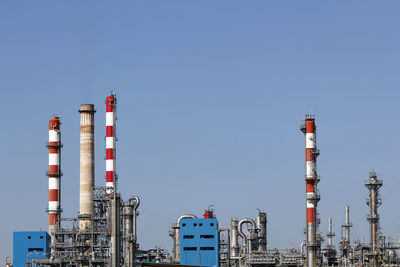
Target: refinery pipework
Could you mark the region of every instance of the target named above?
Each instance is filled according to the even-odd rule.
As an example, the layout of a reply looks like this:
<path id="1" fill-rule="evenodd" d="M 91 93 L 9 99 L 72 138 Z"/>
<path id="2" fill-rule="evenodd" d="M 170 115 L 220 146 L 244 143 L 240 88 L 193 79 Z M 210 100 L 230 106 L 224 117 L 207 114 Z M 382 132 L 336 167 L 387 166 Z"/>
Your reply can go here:
<path id="1" fill-rule="evenodd" d="M 345 206 L 345 222 L 342 226 L 342 237 L 340 243 L 340 254 L 338 258 L 332 238 L 336 235 L 333 231 L 332 218 L 328 219 L 327 243 L 322 256 L 321 251 L 322 234 L 318 231 L 319 220 L 317 210 L 317 205 L 320 198 L 317 186 L 319 179 L 317 174 L 316 159 L 319 154 L 316 143 L 316 134 L 315 117 L 307 114 L 301 129 L 305 136 L 306 226 L 305 251 L 293 247 L 283 252 L 275 248 L 267 250 L 267 213 L 259 211 L 255 219 L 249 218 L 240 219 L 232 218 L 230 228 L 219 228 L 217 219 L 211 210 L 207 209 L 201 219 L 191 214 L 185 214 L 179 217 L 170 234 L 174 242 L 174 257 L 170 258 L 166 250 L 158 249 L 145 252 L 137 245 L 137 218 L 140 199 L 135 196 L 124 202 L 117 190 L 116 177 L 116 95 L 112 92 L 106 99 L 106 148 L 105 152 L 106 178 L 105 186 L 94 187 L 94 104 L 83 104 L 80 108 L 80 205 L 78 218 L 61 218 L 61 143 L 60 116 L 55 116 L 49 120 L 48 166 L 49 188 L 48 214 L 49 218 L 50 249 L 47 253 L 47 258 L 39 259 L 28 259 L 28 265 L 36 267 L 76 266 L 113 267 L 134 267 L 138 261 L 174 262 L 184 265 L 231 267 L 304 266 L 310 267 L 319 266 L 382 266 L 400 266 L 400 244 L 389 241 L 385 244 L 385 238 L 379 232 L 379 219 L 378 208 L 381 203 L 379 197 L 379 189 L 383 184 L 374 171 L 370 172 L 369 179 L 365 184 L 369 191 L 367 220 L 370 224 L 370 244 L 364 244 L 357 240 L 351 245 L 350 232 L 351 225 L 349 206 Z"/>

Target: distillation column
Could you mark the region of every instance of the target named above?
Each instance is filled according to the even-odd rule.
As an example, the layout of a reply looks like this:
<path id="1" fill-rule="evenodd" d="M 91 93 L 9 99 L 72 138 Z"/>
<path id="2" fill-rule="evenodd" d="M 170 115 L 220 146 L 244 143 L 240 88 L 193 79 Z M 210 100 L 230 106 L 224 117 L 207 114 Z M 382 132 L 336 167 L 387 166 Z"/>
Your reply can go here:
<path id="1" fill-rule="evenodd" d="M 345 242 L 349 247 L 350 243 L 350 228 L 352 227 L 352 223 L 350 223 L 350 217 L 349 206 L 345 206 L 345 224 L 344 224 L 341 226 L 345 229 L 344 234 L 344 240 Z"/>
<path id="2" fill-rule="evenodd" d="M 47 146 L 49 151 L 49 168 L 47 174 L 49 178 L 49 202 L 48 206 L 49 220 L 49 233 L 51 237 L 51 247 L 54 247 L 56 241 L 55 238 L 55 233 L 58 226 L 57 221 L 60 217 L 61 211 L 60 199 L 61 200 L 60 180 L 61 176 L 61 169 L 60 165 L 61 159 L 61 143 L 60 120 L 60 116 L 55 116 L 49 120 L 49 141 Z"/>
<path id="3" fill-rule="evenodd" d="M 332 230 L 332 218 L 329 218 L 328 223 L 328 231 L 326 235 L 328 238 L 328 247 L 331 248 L 332 248 L 333 244 L 332 238 L 336 235 L 335 234 Z"/>
<path id="4" fill-rule="evenodd" d="M 134 260 L 136 244 L 137 237 L 136 230 L 137 229 L 136 222 L 137 210 L 140 204 L 140 199 L 136 196 L 130 198 L 124 206 L 124 245 L 124 267 L 130 267 L 134 266 Z"/>
<path id="5" fill-rule="evenodd" d="M 371 250 L 369 260 L 370 258 L 370 265 L 374 267 L 378 265 L 379 252 L 378 243 L 378 237 L 379 217 L 377 209 L 380 204 L 379 198 L 379 189 L 383 184 L 382 180 L 377 180 L 377 176 L 375 171 L 371 171 L 369 174 L 370 179 L 366 181 L 365 185 L 369 190 L 369 199 L 367 199 L 367 204 L 369 207 L 369 214 L 367 215 L 367 219 L 370 224 L 370 238 L 371 238 L 370 242 Z"/>
<path id="6" fill-rule="evenodd" d="M 350 247 L 351 242 L 350 237 L 350 228 L 352 227 L 352 223 L 350 221 L 350 215 L 349 206 L 345 206 L 345 223 L 341 225 L 342 229 L 342 235 L 340 245 L 340 253 L 341 251 L 340 257 L 342 264 L 347 264 L 347 263 L 352 255 L 351 250 L 351 245 Z"/>
<path id="7" fill-rule="evenodd" d="M 94 116 L 95 110 L 93 104 L 82 104 L 79 111 L 80 113 L 80 206 L 79 215 L 92 215 L 93 213 L 92 198 L 93 200 L 94 172 Z M 91 228 L 91 220 L 81 220 L 79 227 L 81 231 L 88 230 Z"/>
<path id="8" fill-rule="evenodd" d="M 267 250 L 267 217 L 265 212 L 261 212 L 261 210 L 258 215 L 256 217 L 256 225 L 257 229 L 259 232 L 257 233 L 258 251 L 261 252 L 266 252 Z"/>
<path id="9" fill-rule="evenodd" d="M 112 92 L 106 99 L 106 180 L 107 194 L 111 194 L 115 190 L 116 186 L 116 173 L 115 175 L 116 167 L 115 157 L 116 145 L 115 129 L 116 121 L 116 95 Z"/>
<path id="10" fill-rule="evenodd" d="M 230 223 L 231 233 L 230 242 L 231 242 L 230 246 L 231 252 L 230 251 L 231 259 L 237 259 L 239 256 L 240 248 L 238 238 L 239 235 L 238 230 L 239 221 L 235 218 L 231 218 L 231 225 Z"/>
<path id="11" fill-rule="evenodd" d="M 316 159 L 319 154 L 319 152 L 316 147 L 316 134 L 315 117 L 309 114 L 305 114 L 305 124 L 301 126 L 301 131 L 305 134 L 306 162 L 305 166 L 306 172 L 305 176 L 306 184 L 306 229 L 307 251 L 307 267 L 314 267 L 318 265 L 319 254 L 320 248 L 320 244 L 317 240 L 317 204 L 320 198 L 317 189 L 318 178 L 316 170 Z"/>
<path id="12" fill-rule="evenodd" d="M 326 234 L 326 235 L 328 239 L 328 243 L 326 247 L 326 251 L 325 253 L 327 260 L 328 265 L 332 265 L 335 260 L 336 256 L 336 251 L 333 244 L 333 240 L 332 240 L 335 235 L 335 234 L 332 229 L 332 218 L 329 218 L 328 221 L 328 231 Z"/>

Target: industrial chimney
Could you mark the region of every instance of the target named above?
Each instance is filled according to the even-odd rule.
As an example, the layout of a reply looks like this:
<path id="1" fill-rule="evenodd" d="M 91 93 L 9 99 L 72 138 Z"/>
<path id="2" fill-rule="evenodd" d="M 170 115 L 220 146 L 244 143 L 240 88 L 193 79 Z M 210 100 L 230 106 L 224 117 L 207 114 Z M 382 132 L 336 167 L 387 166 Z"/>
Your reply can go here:
<path id="1" fill-rule="evenodd" d="M 51 237 L 51 244 L 54 244 L 55 240 L 55 234 L 57 226 L 57 221 L 60 217 L 61 211 L 61 207 L 60 202 L 61 198 L 60 183 L 61 172 L 60 161 L 61 144 L 60 121 L 60 116 L 55 116 L 49 120 L 49 141 L 47 146 L 49 151 L 49 168 L 47 174 L 49 178 L 49 201 L 48 205 L 49 221 L 49 233 Z"/>
<path id="2" fill-rule="evenodd" d="M 93 197 L 93 189 L 95 176 L 94 175 L 94 114 L 95 112 L 93 104 L 82 104 L 79 111 L 80 113 L 80 206 L 79 215 L 92 215 L 93 213 L 92 201 Z M 86 230 L 91 228 L 91 224 L 90 220 L 81 220 L 79 226 L 81 231 Z"/>
<path id="3" fill-rule="evenodd" d="M 116 96 L 112 91 L 110 95 L 106 99 L 106 182 L 107 194 L 110 194 L 115 191 L 116 187 L 116 173 L 115 175 L 116 167 L 115 159 L 116 143 L 115 133 L 116 111 Z"/>
<path id="4" fill-rule="evenodd" d="M 317 240 L 317 204 L 320 199 L 317 188 L 317 184 L 319 180 L 316 169 L 316 159 L 319 154 L 319 151 L 316 146 L 316 135 L 315 116 L 306 113 L 304 125 L 302 125 L 300 129 L 305 135 L 305 147 L 306 161 L 305 165 L 306 195 L 306 229 L 307 251 L 307 267 L 313 267 L 317 266 L 319 257 L 318 253 L 320 250 L 320 244 Z"/>

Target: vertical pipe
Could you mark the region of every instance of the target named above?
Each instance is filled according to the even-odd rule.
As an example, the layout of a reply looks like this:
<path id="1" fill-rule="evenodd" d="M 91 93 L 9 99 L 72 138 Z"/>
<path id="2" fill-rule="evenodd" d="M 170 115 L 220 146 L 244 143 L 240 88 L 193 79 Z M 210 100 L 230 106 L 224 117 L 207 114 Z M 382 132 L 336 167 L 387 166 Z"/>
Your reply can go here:
<path id="1" fill-rule="evenodd" d="M 253 252 L 254 249 L 252 244 L 255 238 L 255 234 L 257 227 L 256 229 L 256 224 L 254 220 L 250 218 L 245 218 L 240 221 L 238 227 L 239 233 L 243 240 L 243 245 L 245 253 L 249 253 Z M 251 224 L 252 226 L 252 228 L 248 230 L 250 235 L 248 239 L 245 233 L 244 233 L 242 228 L 243 224 Z"/>
<path id="2" fill-rule="evenodd" d="M 318 255 L 318 251 L 320 251 L 320 245 L 317 239 L 317 204 L 319 200 L 319 194 L 318 196 L 316 185 L 318 181 L 318 178 L 316 170 L 316 157 L 318 156 L 319 152 L 316 147 L 315 117 L 306 113 L 305 118 L 305 125 L 301 129 L 305 135 L 305 142 L 306 162 L 305 166 L 306 172 L 305 176 L 306 184 L 306 229 L 307 251 L 307 267 L 313 267 L 317 265 Z"/>
<path id="3" fill-rule="evenodd" d="M 93 104 L 82 104 L 79 111 L 80 113 L 80 206 L 79 215 L 92 215 L 93 213 L 92 201 L 93 197 L 94 175 L 94 114 L 95 112 Z M 80 220 L 80 230 L 82 231 L 87 230 L 91 228 L 91 220 Z"/>
<path id="4" fill-rule="evenodd" d="M 232 258 L 235 258 L 239 256 L 239 252 L 240 248 L 238 240 L 238 220 L 234 218 L 231 218 L 231 222 L 230 226 L 231 230 L 230 247 L 231 251 L 230 253 Z"/>
<path id="5" fill-rule="evenodd" d="M 49 151 L 49 167 L 48 171 L 49 183 L 49 202 L 48 206 L 49 220 L 49 233 L 51 237 L 51 246 L 53 247 L 55 244 L 55 233 L 58 225 L 56 221 L 60 218 L 61 210 L 61 187 L 60 183 L 61 173 L 61 168 L 60 164 L 61 160 L 61 143 L 60 120 L 60 116 L 55 116 L 49 120 L 49 141 L 47 146 Z"/>
<path id="6" fill-rule="evenodd" d="M 116 96 L 112 91 L 110 95 L 106 99 L 106 180 L 107 194 L 111 194 L 115 190 L 116 180 L 116 173 L 115 175 L 116 167 L 115 157 L 116 147 L 115 129 L 116 121 Z"/>
<path id="7" fill-rule="evenodd" d="M 258 251 L 261 252 L 266 252 L 267 250 L 267 230 L 266 228 L 267 224 L 267 220 L 266 213 L 260 211 L 258 215 L 256 217 L 256 226 L 258 230 L 259 231 L 257 235 L 258 241 Z"/>
<path id="8" fill-rule="evenodd" d="M 125 217 L 126 223 L 125 222 L 126 231 L 125 229 L 126 235 L 127 241 L 128 241 L 125 246 L 126 255 L 125 260 L 129 262 L 129 264 L 124 266 L 133 266 L 133 264 L 135 257 L 136 250 L 137 232 L 136 218 L 137 216 L 137 210 L 140 204 L 140 200 L 138 196 L 134 196 L 129 199 L 127 204 L 125 207 L 127 212 L 125 213 L 126 219 Z"/>

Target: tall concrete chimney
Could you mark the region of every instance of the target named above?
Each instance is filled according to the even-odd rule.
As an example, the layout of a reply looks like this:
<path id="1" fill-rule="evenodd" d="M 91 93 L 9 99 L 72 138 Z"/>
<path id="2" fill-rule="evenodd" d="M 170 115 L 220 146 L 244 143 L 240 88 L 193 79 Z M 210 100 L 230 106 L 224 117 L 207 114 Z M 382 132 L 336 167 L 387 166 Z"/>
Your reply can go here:
<path id="1" fill-rule="evenodd" d="M 79 215 L 92 215 L 93 213 L 92 201 L 93 197 L 93 190 L 95 177 L 94 174 L 94 114 L 95 112 L 93 104 L 82 104 L 79 111 L 80 113 L 80 204 Z M 91 228 L 91 222 L 88 220 L 81 220 L 79 226 L 81 231 Z"/>

